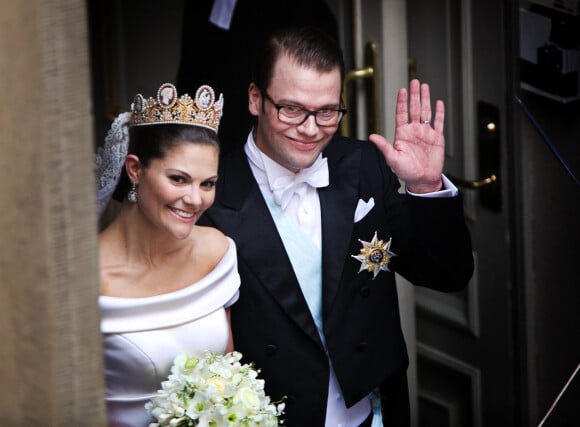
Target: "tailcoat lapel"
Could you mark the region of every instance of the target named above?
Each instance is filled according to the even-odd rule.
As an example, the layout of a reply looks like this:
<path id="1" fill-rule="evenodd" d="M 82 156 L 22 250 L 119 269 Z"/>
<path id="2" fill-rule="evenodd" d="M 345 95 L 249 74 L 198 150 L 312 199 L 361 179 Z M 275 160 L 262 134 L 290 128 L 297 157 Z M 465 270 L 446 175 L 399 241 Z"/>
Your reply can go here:
<path id="1" fill-rule="evenodd" d="M 357 195 L 359 183 L 360 153 L 359 149 L 348 152 L 342 149 L 345 145 L 333 138 L 324 154 L 328 159 L 330 182 L 328 187 L 319 189 L 322 218 L 323 287 L 323 314 L 325 319 L 330 315 L 334 301 L 338 291 L 344 265 L 350 255 L 348 252 L 353 231 L 354 212 L 358 201 Z"/>
<path id="2" fill-rule="evenodd" d="M 226 234 L 236 242 L 240 263 L 251 269 L 262 285 L 266 288 L 294 321 L 313 339 L 322 345 L 315 325 L 274 222 L 252 173 L 244 153 L 240 152 L 225 158 L 221 161 L 220 170 L 218 202 L 207 212 L 207 216 Z M 243 292 L 244 282 L 240 290 Z"/>

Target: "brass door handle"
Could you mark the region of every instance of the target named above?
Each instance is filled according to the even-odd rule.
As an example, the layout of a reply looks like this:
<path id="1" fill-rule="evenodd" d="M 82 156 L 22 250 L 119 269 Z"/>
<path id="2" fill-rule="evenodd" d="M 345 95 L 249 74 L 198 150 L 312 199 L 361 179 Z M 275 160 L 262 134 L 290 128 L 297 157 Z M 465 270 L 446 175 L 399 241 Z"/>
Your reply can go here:
<path id="1" fill-rule="evenodd" d="M 377 44 L 371 41 L 365 47 L 365 60 L 364 58 L 365 67 L 360 69 L 354 69 L 347 72 L 344 79 L 343 91 L 344 101 L 348 104 L 350 99 L 349 88 L 349 83 L 357 79 L 369 79 L 371 83 L 369 90 L 367 92 L 367 109 L 369 112 L 369 125 L 368 129 L 370 133 L 380 133 L 380 127 L 378 85 L 378 74 L 377 70 L 378 63 Z M 340 130 L 342 135 L 346 136 L 350 136 L 350 122 L 349 113 L 342 118 Z"/>
<path id="2" fill-rule="evenodd" d="M 498 180 L 497 176 L 494 174 L 480 180 L 467 180 L 446 174 L 446 176 L 456 185 L 468 189 L 479 189 L 486 186 L 497 182 Z"/>

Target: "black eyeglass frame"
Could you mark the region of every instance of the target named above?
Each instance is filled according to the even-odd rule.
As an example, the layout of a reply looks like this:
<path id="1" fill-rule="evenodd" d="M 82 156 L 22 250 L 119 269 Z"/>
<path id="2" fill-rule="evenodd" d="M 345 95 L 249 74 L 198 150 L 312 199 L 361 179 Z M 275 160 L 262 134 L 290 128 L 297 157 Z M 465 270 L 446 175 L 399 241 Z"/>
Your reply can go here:
<path id="1" fill-rule="evenodd" d="M 264 97 L 270 101 L 277 111 L 277 119 L 283 123 L 298 126 L 302 125 L 312 114 L 314 116 L 316 125 L 320 127 L 329 127 L 338 126 L 341 120 L 348 110 L 343 107 L 336 109 L 310 110 L 304 108 L 296 105 L 282 104 L 277 103 L 265 90 L 261 91 Z M 285 119 L 280 119 L 280 110 L 283 108 L 290 108 L 297 109 L 306 114 L 301 122 L 289 122 Z M 320 124 L 318 121 L 318 114 L 323 111 L 335 111 L 339 113 L 336 123 L 332 124 Z"/>

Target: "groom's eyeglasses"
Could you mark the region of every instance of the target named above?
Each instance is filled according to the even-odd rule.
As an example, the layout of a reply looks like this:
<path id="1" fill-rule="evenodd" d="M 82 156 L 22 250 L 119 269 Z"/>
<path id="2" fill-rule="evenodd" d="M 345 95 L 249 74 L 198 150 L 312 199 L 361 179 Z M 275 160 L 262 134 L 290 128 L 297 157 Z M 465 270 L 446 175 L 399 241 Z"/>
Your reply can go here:
<path id="1" fill-rule="evenodd" d="M 300 125 L 305 122 L 310 115 L 314 115 L 317 126 L 324 127 L 337 126 L 342 118 L 347 112 L 347 108 L 342 108 L 334 109 L 326 108 L 314 111 L 305 109 L 295 105 L 281 104 L 277 103 L 268 95 L 266 91 L 262 91 L 265 98 L 269 100 L 277 110 L 278 119 L 284 123 L 292 125 Z"/>

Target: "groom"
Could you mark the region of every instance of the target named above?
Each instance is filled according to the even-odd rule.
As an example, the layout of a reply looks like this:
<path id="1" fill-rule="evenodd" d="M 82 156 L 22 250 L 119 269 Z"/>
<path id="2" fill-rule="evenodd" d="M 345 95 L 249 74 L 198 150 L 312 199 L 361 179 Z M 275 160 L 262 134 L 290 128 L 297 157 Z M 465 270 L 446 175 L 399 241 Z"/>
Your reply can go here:
<path id="1" fill-rule="evenodd" d="M 227 154 L 221 161 L 215 204 L 200 222 L 217 227 L 236 241 L 242 283 L 239 301 L 232 307 L 232 324 L 235 348 L 258 367 L 266 383 L 266 391 L 274 401 L 286 396 L 285 425 L 292 427 L 380 425 L 381 416 L 385 426 L 409 425 L 409 407 L 406 377 L 408 360 L 400 323 L 394 272 L 400 273 L 414 284 L 451 292 L 465 287 L 473 272 L 470 237 L 464 221 L 461 194 L 442 174 L 444 154 L 444 105 L 439 100 L 432 115 L 428 85 L 412 80 L 409 91 L 401 89 L 398 95 L 394 145 L 378 134 L 369 137 L 372 142 L 352 140 L 335 135 L 344 113 L 341 92 L 344 69 L 341 49 L 334 41 L 313 28 L 279 30 L 267 40 L 258 57 L 253 83 L 249 87 L 249 109 L 256 122 L 242 151 Z M 400 177 L 406 184 L 406 194 L 398 193 Z"/>

